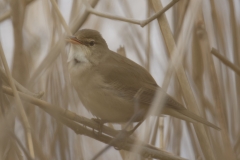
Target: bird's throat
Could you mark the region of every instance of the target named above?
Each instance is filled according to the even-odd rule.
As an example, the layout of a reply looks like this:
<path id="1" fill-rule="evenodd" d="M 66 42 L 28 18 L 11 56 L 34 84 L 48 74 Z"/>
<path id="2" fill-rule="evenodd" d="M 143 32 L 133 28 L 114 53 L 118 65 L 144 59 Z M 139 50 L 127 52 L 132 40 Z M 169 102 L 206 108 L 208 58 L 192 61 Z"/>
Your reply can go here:
<path id="1" fill-rule="evenodd" d="M 89 50 L 86 46 L 82 45 L 75 44 L 71 44 L 69 53 L 68 57 L 68 61 L 67 62 L 71 63 L 71 62 L 75 64 L 80 63 L 89 63 L 89 59 L 88 61 L 87 56 L 88 55 L 90 51 Z"/>

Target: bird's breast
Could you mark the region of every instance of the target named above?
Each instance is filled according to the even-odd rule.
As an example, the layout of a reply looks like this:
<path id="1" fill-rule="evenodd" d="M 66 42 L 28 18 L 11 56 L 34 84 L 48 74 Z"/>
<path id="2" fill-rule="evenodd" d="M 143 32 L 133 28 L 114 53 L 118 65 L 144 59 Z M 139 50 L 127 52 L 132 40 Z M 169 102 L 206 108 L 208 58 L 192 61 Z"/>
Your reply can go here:
<path id="1" fill-rule="evenodd" d="M 76 90 L 81 101 L 87 110 L 88 110 L 95 116 L 110 122 L 124 122 L 128 121 L 131 117 L 133 113 L 133 107 L 132 107 L 130 102 L 127 101 L 123 98 L 115 95 L 119 95 L 114 91 L 108 88 L 112 88 L 109 84 L 105 83 L 103 77 L 99 74 L 93 71 L 90 68 L 83 71 L 75 73 L 76 72 L 71 71 L 71 82 Z"/>

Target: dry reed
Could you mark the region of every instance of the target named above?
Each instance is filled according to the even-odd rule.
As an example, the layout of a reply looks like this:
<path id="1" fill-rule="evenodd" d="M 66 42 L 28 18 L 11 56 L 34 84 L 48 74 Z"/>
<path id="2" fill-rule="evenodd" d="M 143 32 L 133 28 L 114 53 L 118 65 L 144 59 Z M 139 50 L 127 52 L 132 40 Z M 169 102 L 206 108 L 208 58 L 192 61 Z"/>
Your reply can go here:
<path id="1" fill-rule="evenodd" d="M 240 107 L 240 68 L 240 29 L 239 12 L 236 6 L 240 5 L 239 1 L 212 0 L 208 1 L 170 0 L 129 1 L 93 0 L 75 0 L 69 1 L 57 0 L 11 0 L 7 1 L 1 0 L 0 5 L 0 122 L 0 159 L 85 159 L 91 159 L 99 153 L 98 159 L 152 159 L 177 160 L 187 159 L 206 160 L 235 160 L 240 159 Z M 98 125 L 91 120 L 92 116 L 82 105 L 70 82 L 67 65 L 67 57 L 68 47 L 64 40 L 67 35 L 71 35 L 81 28 L 90 28 L 100 31 L 108 43 L 110 49 L 116 51 L 121 46 L 118 53 L 131 59 L 145 67 L 153 76 L 161 87 L 190 110 L 220 127 L 220 131 L 198 124 L 193 124 L 170 117 L 148 118 L 124 144 L 114 140 L 124 125 L 108 124 L 102 128 L 102 135 L 98 135 Z M 159 91 L 150 112 L 162 109 L 164 93 Z M 111 142 L 112 146 L 106 147 Z"/>

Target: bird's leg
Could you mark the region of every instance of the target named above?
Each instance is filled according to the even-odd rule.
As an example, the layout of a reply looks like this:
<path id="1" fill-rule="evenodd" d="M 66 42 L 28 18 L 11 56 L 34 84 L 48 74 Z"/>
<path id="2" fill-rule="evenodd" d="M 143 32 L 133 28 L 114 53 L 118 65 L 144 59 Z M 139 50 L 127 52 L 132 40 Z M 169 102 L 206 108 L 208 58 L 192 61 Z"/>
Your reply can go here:
<path id="1" fill-rule="evenodd" d="M 93 129 L 93 133 L 98 136 L 102 134 L 102 130 L 104 123 L 105 123 L 107 122 L 98 118 L 92 118 L 92 120 L 96 122 L 98 125 L 98 130 L 97 128 L 98 132 L 97 134 L 95 131 L 95 129 Z"/>
<path id="2" fill-rule="evenodd" d="M 133 115 L 132 117 L 125 126 L 119 133 L 115 138 L 116 139 L 114 140 L 119 142 L 119 145 L 114 147 L 115 149 L 120 150 L 125 143 L 128 138 L 129 137 L 133 134 L 136 129 L 142 124 L 143 120 L 139 121 L 135 127 L 129 131 L 127 131 L 127 129 L 130 125 L 132 123 L 137 121 L 135 120 L 137 120 L 141 117 L 143 116 L 144 110 L 140 109 L 142 110 L 140 110 Z"/>
<path id="3" fill-rule="evenodd" d="M 120 130 L 118 135 L 115 137 L 114 141 L 118 141 L 118 145 L 113 147 L 117 150 L 121 150 L 121 149 L 125 144 L 125 143 L 128 138 L 129 137 L 133 134 L 136 129 L 141 125 L 143 121 L 139 121 L 135 127 L 129 131 L 126 130 L 126 129 L 129 125 L 129 122 L 124 128 L 124 129 Z"/>
<path id="4" fill-rule="evenodd" d="M 135 127 L 129 131 L 128 131 L 125 129 L 121 130 L 123 136 L 121 137 L 127 138 L 133 134 L 137 128 L 141 125 L 143 121 L 139 121 Z"/>
<path id="5" fill-rule="evenodd" d="M 133 134 L 136 129 L 141 125 L 143 121 L 139 121 L 135 127 L 129 131 L 126 132 L 129 134 L 129 136 Z"/>

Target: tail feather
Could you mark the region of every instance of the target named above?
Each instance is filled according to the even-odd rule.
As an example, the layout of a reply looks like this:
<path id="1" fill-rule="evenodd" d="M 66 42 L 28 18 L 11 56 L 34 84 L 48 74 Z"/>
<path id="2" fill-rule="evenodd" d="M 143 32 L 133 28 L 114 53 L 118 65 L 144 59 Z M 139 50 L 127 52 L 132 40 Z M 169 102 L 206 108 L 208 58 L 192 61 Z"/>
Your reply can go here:
<path id="1" fill-rule="evenodd" d="M 163 110 L 163 114 L 166 114 L 183 120 L 193 123 L 198 123 L 198 122 L 213 128 L 218 130 L 222 130 L 220 128 L 213 124 L 209 122 L 203 118 L 197 115 L 186 109 L 181 109 L 179 110 L 166 107 Z"/>

